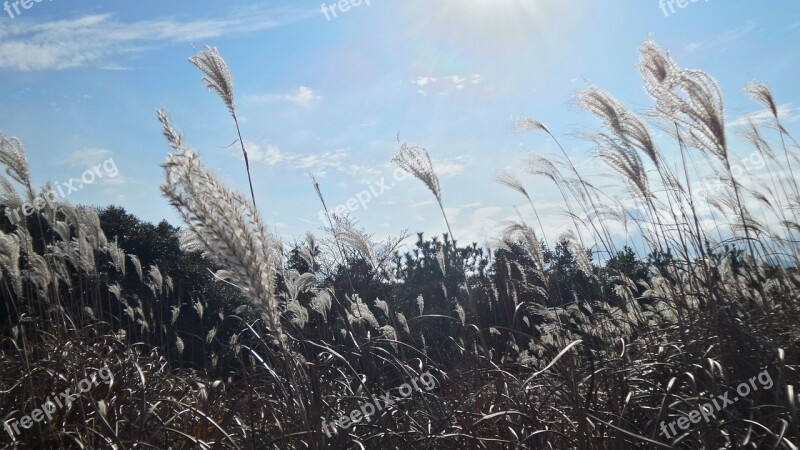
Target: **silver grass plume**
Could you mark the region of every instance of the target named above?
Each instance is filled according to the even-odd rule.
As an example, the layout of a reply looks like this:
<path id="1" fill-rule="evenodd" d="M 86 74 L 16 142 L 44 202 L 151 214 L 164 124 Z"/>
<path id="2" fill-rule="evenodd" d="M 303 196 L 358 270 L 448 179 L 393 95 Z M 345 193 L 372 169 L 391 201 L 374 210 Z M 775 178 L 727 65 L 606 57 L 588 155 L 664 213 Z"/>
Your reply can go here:
<path id="1" fill-rule="evenodd" d="M 202 319 L 204 315 L 205 309 L 202 300 L 198 300 L 198 301 L 192 303 L 193 308 L 198 315 L 199 318 Z"/>
<path id="2" fill-rule="evenodd" d="M 172 306 L 171 308 L 171 312 L 170 325 L 174 325 L 179 317 L 181 310 L 182 309 L 178 306 Z"/>
<path id="3" fill-rule="evenodd" d="M 752 99 L 766 107 L 771 113 L 774 119 L 776 128 L 780 131 L 782 142 L 784 142 L 784 135 L 788 135 L 788 131 L 783 126 L 780 119 L 777 104 L 769 88 L 765 85 L 756 81 L 751 81 L 745 89 L 746 94 Z M 786 164 L 790 173 L 795 195 L 800 196 L 800 190 L 798 187 L 795 176 L 786 146 L 784 144 L 784 154 L 786 158 Z M 767 149 L 770 146 L 766 145 Z"/>
<path id="4" fill-rule="evenodd" d="M 378 322 L 367 305 L 363 302 L 358 294 L 354 294 L 352 297 L 350 307 L 351 311 L 347 311 L 347 316 L 350 323 L 365 323 L 374 329 L 379 329 L 380 327 Z"/>
<path id="5" fill-rule="evenodd" d="M 168 294 L 173 293 L 174 293 L 174 287 L 173 280 L 171 276 L 168 275 L 164 277 L 165 290 Z"/>
<path id="6" fill-rule="evenodd" d="M 551 160 L 543 156 L 536 154 L 531 154 L 524 159 L 523 163 L 527 172 L 532 175 L 541 175 L 545 176 L 555 183 L 561 183 L 562 178 L 558 169 Z"/>
<path id="7" fill-rule="evenodd" d="M 584 273 L 588 278 L 596 278 L 586 249 L 581 246 L 577 241 L 573 232 L 570 230 L 559 236 L 559 242 L 566 242 L 570 252 L 574 255 L 578 269 Z"/>
<path id="8" fill-rule="evenodd" d="M 456 303 L 455 307 L 455 311 L 461 324 L 461 325 L 465 325 L 465 321 L 466 317 L 465 312 L 463 308 L 460 304 Z"/>
<path id="9" fill-rule="evenodd" d="M 77 227 L 79 231 L 94 248 L 99 250 L 104 248 L 109 244 L 105 235 L 102 229 L 98 212 L 95 208 L 89 207 L 80 207 L 76 208 L 77 216 Z"/>
<path id="10" fill-rule="evenodd" d="M 119 301 L 121 298 L 121 288 L 119 284 L 118 283 L 114 283 L 114 284 L 109 285 L 108 289 L 111 294 Z"/>
<path id="11" fill-rule="evenodd" d="M 770 89 L 765 85 L 754 80 L 749 82 L 745 89 L 745 93 L 753 100 L 761 104 L 768 109 L 776 120 L 779 120 L 778 108 Z"/>
<path id="12" fill-rule="evenodd" d="M 119 247 L 116 241 L 108 244 L 104 250 L 108 253 L 111 263 L 117 271 L 124 275 L 125 275 L 126 271 L 125 260 L 125 253 L 123 249 Z"/>
<path id="13" fill-rule="evenodd" d="M 649 184 L 645 168 L 638 153 L 630 148 L 624 145 L 618 140 L 604 133 L 596 133 L 585 137 L 597 145 L 597 152 L 601 159 L 610 167 L 621 175 L 628 184 L 632 187 L 635 194 L 642 199 L 649 199 L 653 197 Z"/>
<path id="14" fill-rule="evenodd" d="M 33 241 L 32 237 L 30 233 L 26 227 L 17 227 L 13 232 L 14 235 L 18 236 L 21 253 L 27 255 L 31 255 L 36 253 L 33 247 Z"/>
<path id="15" fill-rule="evenodd" d="M 319 291 L 312 299 L 310 303 L 311 309 L 315 311 L 321 315 L 325 321 L 327 319 L 328 312 L 331 308 L 332 304 L 332 298 L 330 290 L 326 288 Z"/>
<path id="16" fill-rule="evenodd" d="M 82 234 L 68 242 L 59 241 L 49 247 L 50 252 L 56 259 L 60 258 L 70 263 L 76 269 L 91 274 L 95 273 L 96 269 L 94 248 L 86 239 Z M 14 233 L 18 233 L 23 228 L 17 228 Z M 27 238 L 22 238 L 21 242 L 27 241 Z M 25 251 L 27 255 L 33 253 Z M 26 233 L 20 233 L 21 236 Z"/>
<path id="17" fill-rule="evenodd" d="M 243 141 L 235 108 L 233 80 L 227 64 L 221 56 L 217 48 L 206 45 L 206 50 L 198 53 L 189 59 L 189 62 L 205 74 L 203 81 L 207 86 L 209 90 L 215 91 L 222 99 L 229 111 L 234 121 L 236 127 L 239 140 L 245 162 L 251 196 L 254 208 L 256 208 L 256 204 L 250 171 L 248 155 Z M 180 138 L 176 141 L 180 145 Z M 171 133 L 175 130 L 167 130 Z M 169 140 L 171 136 L 167 136 Z"/>
<path id="18" fill-rule="evenodd" d="M 190 63 L 206 75 L 202 80 L 207 85 L 208 89 L 217 93 L 221 98 L 232 115 L 235 115 L 235 107 L 233 82 L 231 74 L 227 64 L 219 53 L 218 49 L 207 45 L 204 50 L 189 58 Z"/>
<path id="19" fill-rule="evenodd" d="M 610 130 L 617 138 L 626 145 L 645 153 L 658 168 L 659 164 L 656 147 L 646 124 L 636 115 L 630 111 L 608 93 L 594 86 L 590 86 L 579 93 L 578 99 L 581 106 L 604 122 L 606 128 Z"/>
<path id="20" fill-rule="evenodd" d="M 72 230 L 69 230 L 70 227 L 73 227 L 79 232 L 80 225 L 79 214 L 76 207 L 67 203 L 62 203 L 60 206 L 60 211 L 64 216 L 63 222 L 66 226 L 68 231 L 65 235 L 69 237 L 65 237 L 60 234 L 60 235 L 64 241 L 70 241 L 72 234 Z"/>
<path id="21" fill-rule="evenodd" d="M 495 177 L 494 181 L 511 189 L 521 194 L 530 200 L 530 196 L 520 180 L 512 173 L 506 170 L 499 170 Z"/>
<path id="22" fill-rule="evenodd" d="M 371 242 L 370 237 L 363 232 L 356 229 L 351 223 L 334 216 L 334 220 L 336 227 L 335 231 L 335 236 L 340 242 L 356 251 L 363 259 L 371 265 L 373 269 L 378 269 L 379 263 L 373 248 L 374 244 Z"/>
<path id="23" fill-rule="evenodd" d="M 8 138 L 0 132 L 0 164 L 6 167 L 6 173 L 15 181 L 27 188 L 29 200 L 33 201 L 34 194 L 31 186 L 31 182 L 29 166 L 22 143 L 18 138 L 14 137 Z"/>
<path id="24" fill-rule="evenodd" d="M 299 328 L 304 328 L 308 322 L 309 318 L 308 310 L 300 304 L 298 300 L 294 299 L 289 301 L 286 305 L 286 312 L 290 317 L 290 322 Z"/>
<path id="25" fill-rule="evenodd" d="M 176 349 L 177 349 L 179 355 L 183 354 L 184 348 L 184 344 L 182 340 L 179 336 L 176 335 L 175 340 Z"/>
<path id="26" fill-rule="evenodd" d="M 57 255 L 53 253 L 49 253 L 45 256 L 47 256 L 50 268 L 54 275 L 56 285 L 58 281 L 62 282 L 68 287 L 72 287 L 72 281 L 71 274 L 67 267 L 65 261 Z"/>
<path id="27" fill-rule="evenodd" d="M 207 334 L 206 339 L 206 343 L 210 344 L 213 340 L 216 335 L 217 331 L 216 325 L 215 327 L 212 327 Z"/>
<path id="28" fill-rule="evenodd" d="M 640 59 L 639 68 L 644 78 L 646 90 L 656 102 L 656 115 L 666 120 L 672 121 L 685 130 L 687 144 L 716 156 L 727 165 L 727 144 L 724 120 L 724 107 L 721 92 L 715 80 L 705 72 L 678 68 L 668 55 L 664 55 L 654 42 L 648 40 L 640 48 Z"/>
<path id="29" fill-rule="evenodd" d="M 520 241 L 524 243 L 526 248 L 536 264 L 536 270 L 539 271 L 543 270 L 545 265 L 542 245 L 533 229 L 523 222 L 510 222 L 503 231 L 503 241 L 511 242 Z"/>
<path id="30" fill-rule="evenodd" d="M 143 280 L 143 274 L 141 262 L 137 256 L 132 254 L 127 255 L 130 259 L 132 263 L 140 281 Z"/>
<path id="31" fill-rule="evenodd" d="M 520 133 L 536 131 L 543 131 L 548 134 L 551 134 L 549 129 L 545 125 L 538 121 L 534 119 L 528 118 L 521 118 L 514 121 L 513 125 L 515 130 Z"/>
<path id="32" fill-rule="evenodd" d="M 299 256 L 307 263 L 309 267 L 313 270 L 315 266 L 315 259 L 314 255 L 317 247 L 316 242 L 315 236 L 311 232 L 307 232 L 306 237 L 306 246 L 302 247 L 299 247 L 297 251 Z"/>
<path id="33" fill-rule="evenodd" d="M 398 337 L 395 329 L 389 325 L 385 325 L 379 328 L 380 333 L 381 331 L 381 337 L 388 340 L 392 341 L 391 344 L 396 351 L 397 347 L 397 343 Z"/>
<path id="34" fill-rule="evenodd" d="M 161 273 L 159 268 L 155 265 L 151 265 L 149 269 L 148 275 L 155 293 L 156 292 L 161 293 L 163 289 L 163 277 Z"/>
<path id="35" fill-rule="evenodd" d="M 32 283 L 40 297 L 44 299 L 48 298 L 48 290 L 53 278 L 52 273 L 45 258 L 36 253 L 28 255 L 27 259 L 28 269 L 25 276 Z"/>
<path id="36" fill-rule="evenodd" d="M 446 275 L 446 262 L 445 257 L 444 248 L 445 247 L 441 246 L 437 249 L 436 255 L 436 259 L 440 269 L 442 273 Z"/>
<path id="37" fill-rule="evenodd" d="M 40 211 L 40 215 L 49 223 L 54 223 L 57 217 L 57 213 L 59 209 L 59 202 L 57 201 L 52 202 L 46 201 L 43 207 Z M 53 182 L 48 181 L 41 190 L 39 194 L 39 197 L 47 199 L 50 195 L 51 191 L 54 195 Z"/>
<path id="38" fill-rule="evenodd" d="M 523 195 L 528 201 L 533 211 L 543 235 L 546 241 L 547 239 L 544 233 L 544 228 L 537 210 L 527 190 L 523 185 L 521 181 L 517 176 L 510 172 L 505 170 L 500 170 L 495 177 L 495 181 Z"/>
<path id="39" fill-rule="evenodd" d="M 655 99 L 660 96 L 659 92 L 664 88 L 664 82 L 678 70 L 676 65 L 670 57 L 668 51 L 665 55 L 652 39 L 648 39 L 639 47 L 640 58 L 639 69 L 643 76 L 645 89 L 650 96 Z"/>
<path id="40" fill-rule="evenodd" d="M 315 275 L 311 272 L 300 274 L 296 269 L 291 269 L 284 272 L 284 281 L 288 291 L 286 296 L 289 301 L 293 301 L 297 300 L 300 294 L 309 290 L 316 284 L 317 280 Z"/>
<path id="41" fill-rule="evenodd" d="M 762 135 L 760 129 L 752 118 L 748 118 L 746 126 L 739 130 L 739 133 L 759 151 L 759 153 L 773 161 L 775 161 L 775 155 L 771 146 Z"/>
<path id="42" fill-rule="evenodd" d="M 376 298 L 375 302 L 375 306 L 379 309 L 385 314 L 387 318 L 390 317 L 390 313 L 388 303 L 377 298 Z"/>
<path id="43" fill-rule="evenodd" d="M 12 183 L 4 176 L 0 176 L 0 205 L 4 205 L 5 209 L 2 213 L 8 217 L 10 222 L 12 219 L 9 213 L 11 211 L 20 210 L 23 203 Z M 24 214 L 20 216 L 24 221 Z"/>
<path id="44" fill-rule="evenodd" d="M 8 276 L 16 294 L 19 295 L 21 291 L 22 274 L 19 266 L 20 250 L 20 244 L 19 237 L 14 234 L 7 234 L 0 230 L 0 280 L 4 276 L 4 272 Z"/>
<path id="45" fill-rule="evenodd" d="M 401 147 L 397 155 L 391 160 L 399 166 L 399 167 L 423 182 L 434 195 L 438 202 L 442 202 L 439 180 L 433 168 L 432 162 L 428 153 L 425 149 L 410 146 L 406 143 L 401 143 Z"/>
<path id="46" fill-rule="evenodd" d="M 222 185 L 220 181 L 201 165 L 196 154 L 185 148 L 170 125 L 166 115 L 159 111 L 159 118 L 164 129 L 164 133 L 174 151 L 163 165 L 165 176 L 161 189 L 187 225 L 187 228 L 202 245 L 204 255 L 226 270 L 228 277 L 248 294 L 253 308 L 263 316 L 273 332 L 282 339 L 278 307 L 275 295 L 275 270 L 277 258 L 273 241 L 267 234 L 254 206 L 248 203 L 244 197 Z"/>
<path id="47" fill-rule="evenodd" d="M 405 317 L 402 313 L 397 313 L 396 315 L 397 321 L 401 328 L 406 334 L 410 335 L 410 329 L 408 325 L 408 323 Z"/>

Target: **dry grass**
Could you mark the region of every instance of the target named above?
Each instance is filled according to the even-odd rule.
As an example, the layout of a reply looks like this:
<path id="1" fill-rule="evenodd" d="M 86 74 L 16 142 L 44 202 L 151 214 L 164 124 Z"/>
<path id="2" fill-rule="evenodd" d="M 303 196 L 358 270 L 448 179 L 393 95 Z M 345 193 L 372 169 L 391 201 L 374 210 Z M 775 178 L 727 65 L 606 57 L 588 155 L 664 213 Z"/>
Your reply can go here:
<path id="1" fill-rule="evenodd" d="M 680 68 L 650 40 L 639 49 L 645 87 L 655 103 L 651 115 L 640 117 L 602 90 L 592 86 L 579 95 L 581 105 L 603 123 L 603 130 L 580 134 L 596 145 L 598 155 L 623 181 L 623 196 L 612 197 L 583 177 L 549 129 L 535 119 L 518 122 L 520 131 L 546 131 L 563 150 L 560 156 L 530 155 L 524 167 L 556 184 L 574 226 L 567 238 L 582 285 L 591 287 L 592 297 L 577 302 L 578 285 L 564 298 L 539 231 L 521 220 L 508 226 L 490 276 L 467 268 L 452 240 L 436 241 L 424 266 L 439 276 L 450 306 L 443 314 L 400 278 L 403 264 L 391 271 L 387 252 L 347 221 L 330 222 L 334 245 L 321 245 L 311 234 L 295 253 L 310 270 L 288 269 L 283 243 L 266 232 L 254 203 L 229 189 L 201 164 L 163 114 L 158 114 L 172 152 L 165 165 L 164 194 L 185 221 L 184 249 L 199 250 L 222 271 L 216 275 L 241 289 L 248 301 L 231 314 L 209 310 L 203 302 L 181 305 L 169 275 L 156 266 L 146 267 L 104 235 L 96 211 L 60 204 L 0 233 L 0 287 L 8 317 L 0 333 L 0 414 L 5 422 L 29 413 L 50 393 L 63 391 L 106 364 L 114 380 L 82 394 L 72 405 L 14 438 L 3 435 L 3 448 L 476 448 L 626 449 L 631 448 L 797 448 L 800 429 L 797 404 L 800 289 L 796 179 L 780 170 L 797 162 L 798 145 L 782 124 L 770 90 L 756 83 L 746 91 L 773 114 L 774 124 L 766 129 L 752 123 L 745 137 L 766 160 L 766 182 L 760 188 L 735 177 L 720 90 L 709 74 Z M 773 389 L 758 391 L 670 440 L 659 434 L 659 422 L 674 420 L 766 369 L 775 381 Z M 389 392 L 426 371 L 436 377 L 436 389 L 415 395 L 330 438 L 322 432 L 322 423 Z M 595 242 L 598 254 L 617 254 L 616 225 L 640 233 L 646 244 L 639 256 L 653 255 L 644 278 L 592 263 L 582 249 Z M 0 199 L 7 206 L 35 196 L 21 142 L 2 136 L 0 161 L 7 169 Z M 365 298 L 353 287 L 363 285 L 348 271 L 349 290 L 326 285 L 318 270 L 326 258 L 339 268 L 363 261 L 378 286 L 404 288 L 405 298 Z M 184 342 L 175 325 L 187 313 L 205 320 L 195 335 L 220 349 L 200 367 L 183 366 Z M 441 186 L 426 151 L 402 144 L 396 162 L 430 188 L 444 214 Z M 194 59 L 236 118 L 229 72 L 219 55 L 210 49 Z M 697 196 L 697 159 L 711 166 L 726 184 L 715 196 Z M 536 208 L 521 178 L 502 172 L 497 180 L 522 195 Z M 651 126 L 670 133 L 675 148 L 667 154 L 651 135 Z M 447 331 L 441 343 L 425 338 L 433 322 Z M 471 304 L 467 315 L 458 303 L 464 298 Z M 680 164 L 669 161 L 666 155 L 680 154 Z"/>

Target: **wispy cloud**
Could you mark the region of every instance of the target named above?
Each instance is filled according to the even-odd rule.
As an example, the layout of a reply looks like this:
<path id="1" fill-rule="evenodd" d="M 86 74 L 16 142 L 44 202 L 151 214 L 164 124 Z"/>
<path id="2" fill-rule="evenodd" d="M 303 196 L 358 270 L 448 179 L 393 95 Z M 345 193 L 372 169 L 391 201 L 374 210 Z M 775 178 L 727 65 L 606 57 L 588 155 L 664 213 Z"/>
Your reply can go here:
<path id="1" fill-rule="evenodd" d="M 410 204 L 409 207 L 412 208 L 417 208 L 433 204 L 434 200 L 430 199 L 426 200 Z"/>
<path id="2" fill-rule="evenodd" d="M 771 112 L 765 110 L 744 115 L 728 122 L 726 126 L 730 128 L 736 128 L 747 125 L 751 121 L 758 126 L 773 125 L 774 123 L 774 119 Z M 778 114 L 782 122 L 787 123 L 800 121 L 800 107 L 793 107 L 790 103 L 778 105 Z"/>
<path id="3" fill-rule="evenodd" d="M 112 154 L 111 150 L 95 148 L 87 148 L 85 149 L 77 150 L 72 152 L 67 155 L 62 160 L 67 166 L 74 168 L 86 168 L 101 162 L 110 157 Z"/>
<path id="4" fill-rule="evenodd" d="M 726 31 L 711 39 L 704 41 L 690 42 L 685 49 L 687 53 L 694 53 L 699 51 L 712 52 L 723 51 L 727 49 L 729 45 L 743 38 L 753 31 L 757 29 L 758 25 L 752 21 L 748 21 L 745 25 Z"/>
<path id="5" fill-rule="evenodd" d="M 283 151 L 273 144 L 263 145 L 252 142 L 245 142 L 249 160 L 254 163 L 272 166 L 280 164 L 285 164 L 292 168 L 305 171 L 310 171 L 319 176 L 325 176 L 330 172 L 336 172 L 351 176 L 374 176 L 382 173 L 384 167 L 363 165 L 351 162 L 349 152 L 345 149 L 332 150 L 309 154 L 295 154 Z M 241 151 L 238 147 L 234 146 L 229 149 L 237 158 L 243 158 Z"/>
<path id="6" fill-rule="evenodd" d="M 182 21 L 169 18 L 156 19 L 133 22 L 124 22 L 110 14 L 88 15 L 77 18 L 36 23 L 20 20 L 0 30 L 0 69 L 20 71 L 61 70 L 75 67 L 95 65 L 108 68 L 122 67 L 112 61 L 114 57 L 129 51 L 140 51 L 148 46 L 157 44 L 200 41 L 230 35 L 240 35 L 270 29 L 308 17 L 312 12 L 298 9 L 255 9 L 250 8 L 233 13 L 226 17 Z"/>
<path id="7" fill-rule="evenodd" d="M 456 75 L 439 77 L 431 76 L 421 76 L 416 78 L 413 83 L 419 88 L 418 93 L 424 96 L 434 93 L 440 95 L 449 95 L 453 93 L 465 91 L 472 89 L 478 88 L 481 84 L 483 80 L 482 75 L 478 74 L 472 74 L 465 76 Z"/>
<path id="8" fill-rule="evenodd" d="M 452 176 L 457 175 L 463 173 L 466 167 L 464 164 L 458 162 L 450 161 L 448 162 L 439 163 L 434 165 L 437 175 L 442 176 Z"/>
<path id="9" fill-rule="evenodd" d="M 301 107 L 307 107 L 320 98 L 319 94 L 310 88 L 305 86 L 301 86 L 287 93 L 281 94 L 254 95 L 248 96 L 248 99 L 255 102 L 264 102 L 287 101 Z"/>
<path id="10" fill-rule="evenodd" d="M 301 156 L 292 156 L 292 162 L 295 168 L 311 170 L 315 172 L 324 173 L 331 169 L 337 170 L 341 171 L 345 166 L 345 160 L 348 156 L 348 152 L 344 150 L 338 150 L 334 151 L 329 151 L 318 154 L 313 154 Z"/>
<path id="11" fill-rule="evenodd" d="M 248 154 L 248 159 L 256 163 L 262 163 L 270 166 L 278 164 L 286 159 L 286 155 L 277 147 L 271 144 L 263 147 L 255 143 L 246 142 L 246 147 Z"/>

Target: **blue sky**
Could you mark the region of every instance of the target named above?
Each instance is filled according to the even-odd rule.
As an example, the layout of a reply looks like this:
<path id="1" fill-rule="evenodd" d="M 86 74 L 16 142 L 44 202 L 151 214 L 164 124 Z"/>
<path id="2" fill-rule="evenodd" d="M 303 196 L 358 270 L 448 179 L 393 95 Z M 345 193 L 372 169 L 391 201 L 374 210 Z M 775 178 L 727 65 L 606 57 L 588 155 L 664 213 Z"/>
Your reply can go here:
<path id="1" fill-rule="evenodd" d="M 525 152 L 551 153 L 554 147 L 541 135 L 517 135 L 510 123 L 524 115 L 542 121 L 564 140 L 569 153 L 585 168 L 603 174 L 588 145 L 569 136 L 573 131 L 599 125 L 575 106 L 574 94 L 591 82 L 603 88 L 640 113 L 650 106 L 636 68 L 638 47 L 650 34 L 681 66 L 706 70 L 718 79 L 725 95 L 728 118 L 734 120 L 759 109 L 741 91 L 748 81 L 755 78 L 771 86 L 789 124 L 800 116 L 797 75 L 800 71 L 800 4 L 796 1 L 700 0 L 665 16 L 657 0 L 373 0 L 327 20 L 318 1 L 295 0 L 258 2 L 193 0 L 120 2 L 79 0 L 45 0 L 17 13 L 0 12 L 0 131 L 24 141 L 35 183 L 63 182 L 111 156 L 119 169 L 118 177 L 98 181 L 67 198 L 70 202 L 97 205 L 119 204 L 145 220 L 180 222 L 157 190 L 163 175 L 159 166 L 168 154 L 154 111 L 164 107 L 188 141 L 223 180 L 243 192 L 247 191 L 243 166 L 232 121 L 220 99 L 205 89 L 200 74 L 186 59 L 207 44 L 217 46 L 233 71 L 238 113 L 253 165 L 254 185 L 261 212 L 272 228 L 288 239 L 320 228 L 319 204 L 306 173 L 317 173 L 329 205 L 337 205 L 382 182 L 391 187 L 353 214 L 368 231 L 380 237 L 406 229 L 440 234 L 445 227 L 428 191 L 415 179 L 394 182 L 390 160 L 397 148 L 396 136 L 428 149 L 439 172 L 445 202 L 458 237 L 482 243 L 499 233 L 498 223 L 515 216 L 515 204 L 528 213 L 518 195 L 490 181 L 498 169 L 518 170 Z M 567 224 L 554 189 L 545 179 L 525 176 L 526 185 L 544 214 L 547 229 L 556 234 Z"/>

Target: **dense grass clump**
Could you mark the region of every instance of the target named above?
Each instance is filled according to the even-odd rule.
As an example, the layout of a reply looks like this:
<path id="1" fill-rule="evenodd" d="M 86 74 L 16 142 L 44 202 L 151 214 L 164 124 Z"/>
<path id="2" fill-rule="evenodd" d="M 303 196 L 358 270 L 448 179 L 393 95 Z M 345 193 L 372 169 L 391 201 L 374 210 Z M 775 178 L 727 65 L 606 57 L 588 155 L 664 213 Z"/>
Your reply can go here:
<path id="1" fill-rule="evenodd" d="M 559 236 L 545 236 L 536 204 L 519 175 L 503 171 L 495 179 L 526 198 L 532 219 L 507 224 L 492 250 L 456 242 L 445 209 L 446 199 L 427 150 L 402 143 L 394 162 L 432 191 L 448 233 L 428 240 L 421 233 L 407 251 L 401 249 L 409 234 L 377 243 L 351 218 L 329 214 L 325 235 L 290 244 L 269 233 L 254 200 L 228 189 L 201 161 L 162 111 L 157 114 L 172 152 L 164 165 L 163 193 L 186 223 L 184 229 L 142 223 L 119 208 L 101 210 L 50 203 L 20 223 L 0 223 L 0 381 L 3 448 L 277 448 L 577 448 L 796 449 L 800 439 L 798 349 L 800 338 L 800 220 L 800 194 L 794 172 L 800 148 L 783 124 L 770 90 L 755 82 L 745 92 L 768 110 L 770 119 L 740 129 L 745 144 L 764 163 L 759 173 L 744 173 L 737 165 L 720 89 L 709 74 L 681 68 L 649 40 L 640 47 L 640 69 L 654 105 L 646 116 L 636 114 L 604 91 L 591 85 L 578 95 L 580 105 L 603 123 L 601 129 L 579 133 L 621 182 L 616 190 L 600 189 L 575 164 L 554 133 L 536 119 L 517 121 L 519 131 L 547 133 L 561 154 L 527 156 L 522 164 L 528 175 L 544 175 L 560 192 L 571 229 Z M 0 186 L 0 204 L 13 208 L 37 197 L 21 141 L 0 135 L 0 161 L 8 171 Z M 203 71 L 205 84 L 220 95 L 238 127 L 232 77 L 217 50 L 209 47 L 190 61 Z M 97 384 L 18 434 L 11 430 L 20 418 L 106 366 L 112 375 L 110 382 Z M 327 425 L 381 398 L 394 401 L 353 425 Z M 693 417 L 714 399 L 737 398 L 687 427 L 664 431 Z M 436 381 L 431 389 L 400 390 L 425 373 Z M 313 187 L 327 213 L 322 187 L 312 175 Z M 737 390 L 744 382 L 752 387 L 746 396 Z M 702 180 L 718 180 L 712 193 Z M 656 139 L 653 126 L 667 135 Z"/>

